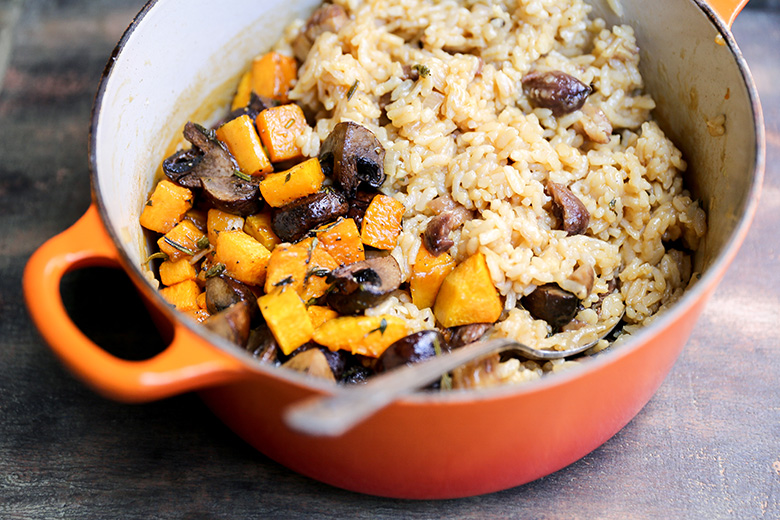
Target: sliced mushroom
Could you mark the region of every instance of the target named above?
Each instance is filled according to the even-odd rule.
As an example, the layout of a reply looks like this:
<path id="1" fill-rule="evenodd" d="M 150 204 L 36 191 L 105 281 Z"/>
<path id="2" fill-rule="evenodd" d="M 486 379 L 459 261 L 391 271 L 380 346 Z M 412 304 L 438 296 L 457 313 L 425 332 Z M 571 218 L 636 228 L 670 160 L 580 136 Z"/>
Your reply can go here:
<path id="1" fill-rule="evenodd" d="M 203 323 L 211 331 L 245 349 L 249 338 L 251 317 L 250 304 L 246 301 L 241 301 L 207 318 Z"/>
<path id="2" fill-rule="evenodd" d="M 437 355 L 436 351 L 444 352 L 448 348 L 443 336 L 439 331 L 433 330 L 427 330 L 411 334 L 395 342 L 388 347 L 379 358 L 376 365 L 376 371 L 379 373 L 401 366 L 420 362 Z"/>
<path id="3" fill-rule="evenodd" d="M 296 355 L 283 364 L 282 366 L 288 368 L 301 372 L 311 376 L 329 380 L 335 382 L 336 379 L 324 354 L 319 348 L 311 348 Z"/>
<path id="4" fill-rule="evenodd" d="M 494 325 L 490 323 L 476 323 L 450 328 L 451 335 L 449 341 L 450 348 L 455 349 L 474 342 L 482 338 L 487 331 Z"/>
<path id="5" fill-rule="evenodd" d="M 576 195 L 567 187 L 561 184 L 548 181 L 546 185 L 546 191 L 551 198 L 553 203 L 553 214 L 561 221 L 563 230 L 569 235 L 584 234 L 587 230 L 590 218 L 588 210 Z"/>
<path id="6" fill-rule="evenodd" d="M 163 168 L 167 176 L 174 182 L 182 186 L 202 192 L 205 199 L 215 208 L 243 216 L 255 213 L 261 209 L 261 202 L 258 181 L 247 181 L 236 176 L 237 165 L 230 154 L 211 132 L 199 125 L 189 122 L 184 127 L 184 137 L 193 145 L 193 149 L 176 153 L 164 161 Z"/>
<path id="7" fill-rule="evenodd" d="M 538 287 L 531 293 L 523 298 L 521 302 L 523 306 L 535 319 L 544 320 L 554 329 L 558 329 L 568 323 L 576 316 L 579 304 L 579 299 L 573 294 L 564 290 L 554 283 L 549 283 Z"/>
<path id="8" fill-rule="evenodd" d="M 361 184 L 374 188 L 379 188 L 385 180 L 384 165 L 385 150 L 374 134 L 366 128 L 356 123 L 347 121 L 338 124 L 321 145 L 319 156 L 323 171 L 328 176 L 332 177 L 341 187 L 350 199 Z"/>
<path id="9" fill-rule="evenodd" d="M 261 362 L 269 364 L 275 364 L 282 353 L 275 338 L 266 323 L 262 323 L 261 325 L 250 331 L 248 342 L 245 348 L 257 359 Z"/>
<path id="10" fill-rule="evenodd" d="M 273 99 L 262 96 L 258 96 L 255 92 L 251 92 L 250 96 L 250 100 L 247 106 L 237 108 L 231 111 L 227 116 L 216 123 L 213 127 L 214 129 L 218 128 L 228 122 L 244 115 L 247 115 L 254 121 L 257 115 L 264 110 L 278 105 L 280 103 Z"/>
<path id="11" fill-rule="evenodd" d="M 432 218 L 429 222 L 423 235 L 422 240 L 425 247 L 432 255 L 438 256 L 447 251 L 454 245 L 454 241 L 448 237 L 453 228 L 453 222 L 454 218 L 451 213 L 443 213 Z"/>
<path id="12" fill-rule="evenodd" d="M 257 306 L 257 297 L 248 286 L 238 281 L 226 276 L 215 276 L 207 280 L 205 286 L 205 296 L 207 308 L 210 314 L 215 314 L 241 301 L 247 301 L 250 305 L 251 316 L 254 317 Z"/>
<path id="13" fill-rule="evenodd" d="M 576 295 L 581 300 L 586 298 L 590 293 L 593 287 L 595 280 L 595 271 L 590 264 L 582 264 L 565 280 L 559 283 L 561 288 Z"/>
<path id="14" fill-rule="evenodd" d="M 296 200 L 276 210 L 272 220 L 272 227 L 277 236 L 284 242 L 294 242 L 300 239 L 310 230 L 319 225 L 336 219 L 347 214 L 349 207 L 344 196 L 337 192 L 330 190 L 326 190 Z"/>
<path id="15" fill-rule="evenodd" d="M 451 219 L 451 225 L 452 229 L 457 229 L 465 223 L 473 218 L 473 212 L 456 202 L 450 196 L 444 195 L 431 200 L 426 206 L 430 210 L 436 215 L 449 214 Z"/>
<path id="16" fill-rule="evenodd" d="M 315 11 L 309 19 L 301 33 L 294 40 L 292 46 L 295 57 L 302 62 L 305 60 L 314 42 L 318 36 L 326 32 L 337 33 L 349 20 L 347 13 L 340 5 L 334 4 L 324 4 Z"/>
<path id="17" fill-rule="evenodd" d="M 329 274 L 327 280 L 332 286 L 326 297 L 328 305 L 342 315 L 352 315 L 357 314 L 384 301 L 390 294 L 399 287 L 402 281 L 402 276 L 400 268 L 396 260 L 390 255 L 358 262 L 336 269 Z"/>
<path id="18" fill-rule="evenodd" d="M 526 75 L 522 81 L 523 88 L 531 103 L 534 107 L 550 109 L 556 117 L 573 112 L 581 108 L 592 91 L 590 87 L 574 77 L 561 71 L 540 72 L 535 71 Z"/>

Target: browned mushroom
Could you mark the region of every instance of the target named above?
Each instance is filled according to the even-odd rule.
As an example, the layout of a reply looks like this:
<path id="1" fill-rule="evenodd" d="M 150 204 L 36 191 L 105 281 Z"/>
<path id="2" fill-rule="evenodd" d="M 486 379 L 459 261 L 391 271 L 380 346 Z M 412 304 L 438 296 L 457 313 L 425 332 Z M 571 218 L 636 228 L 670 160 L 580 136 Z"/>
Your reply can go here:
<path id="1" fill-rule="evenodd" d="M 590 293 L 593 287 L 595 280 L 595 269 L 589 264 L 586 263 L 578 266 L 566 280 L 560 282 L 561 288 L 576 295 L 581 300 L 586 298 Z"/>
<path id="2" fill-rule="evenodd" d="M 399 287 L 402 281 L 402 274 L 397 261 L 390 255 L 357 262 L 334 270 L 328 276 L 327 281 L 333 285 L 326 296 L 327 304 L 341 315 L 352 315 L 357 314 L 384 301 L 390 294 Z"/>
<path id="3" fill-rule="evenodd" d="M 540 72 L 535 71 L 526 75 L 522 81 L 523 88 L 531 103 L 534 107 L 550 109 L 556 117 L 573 112 L 581 108 L 592 91 L 590 87 L 574 77 L 561 71 Z"/>
<path id="4" fill-rule="evenodd" d="M 535 319 L 544 320 L 556 330 L 568 323 L 576 316 L 579 304 L 579 299 L 573 294 L 560 288 L 556 283 L 549 283 L 537 287 L 533 292 L 522 298 L 521 303 Z"/>
<path id="5" fill-rule="evenodd" d="M 347 214 L 349 207 L 344 196 L 334 190 L 325 190 L 296 200 L 275 210 L 272 220 L 272 227 L 277 236 L 284 242 L 294 242 L 300 239 L 310 230 L 319 225 L 336 219 Z"/>
<path id="6" fill-rule="evenodd" d="M 376 372 L 379 373 L 401 366 L 420 362 L 437 355 L 437 351 L 442 352 L 447 351 L 447 345 L 441 333 L 435 330 L 426 330 L 420 332 L 414 333 L 404 337 L 390 345 L 379 358 L 376 365 Z"/>
<path id="7" fill-rule="evenodd" d="M 361 184 L 374 188 L 379 188 L 385 180 L 384 165 L 385 150 L 374 134 L 366 128 L 356 123 L 347 121 L 338 124 L 321 145 L 319 156 L 323 171 L 326 175 L 331 177 L 341 186 L 347 197 L 351 198 Z"/>
<path id="8" fill-rule="evenodd" d="M 447 251 L 454 245 L 454 241 L 448 236 L 452 230 L 454 218 L 452 213 L 443 213 L 434 217 L 430 220 L 422 237 L 422 240 L 425 247 L 433 256 L 438 256 Z"/>
<path id="9" fill-rule="evenodd" d="M 349 209 L 346 217 L 352 218 L 355 222 L 358 228 L 361 229 L 363 219 L 370 203 L 377 194 L 378 192 L 362 190 L 358 190 L 348 201 L 349 205 Z"/>
<path id="10" fill-rule="evenodd" d="M 451 349 L 459 348 L 470 343 L 477 341 L 492 327 L 493 323 L 477 323 L 449 328 L 451 335 L 448 343 Z"/>
<path id="11" fill-rule="evenodd" d="M 584 234 L 587 230 L 590 218 L 590 215 L 587 209 L 577 196 L 567 187 L 561 184 L 548 181 L 546 185 L 546 191 L 551 198 L 553 203 L 552 207 L 554 216 L 561 221 L 563 230 L 569 235 Z"/>
<path id="12" fill-rule="evenodd" d="M 302 62 L 305 60 L 313 44 L 317 37 L 326 32 L 337 33 L 349 20 L 347 13 L 340 5 L 334 4 L 324 4 L 315 11 L 309 19 L 301 33 L 295 39 L 292 44 L 294 54 L 296 58 Z"/>
<path id="13" fill-rule="evenodd" d="M 247 115 L 254 121 L 257 115 L 264 110 L 279 105 L 279 102 L 271 98 L 259 96 L 254 92 L 250 92 L 250 100 L 247 106 L 237 108 L 233 110 L 224 118 L 218 121 L 212 128 L 216 129 L 228 122 L 244 115 Z"/>
<path id="14" fill-rule="evenodd" d="M 203 322 L 208 329 L 220 336 L 244 348 L 246 347 L 249 338 L 251 317 L 250 314 L 250 304 L 246 301 L 241 301 L 211 316 Z"/>
<path id="15" fill-rule="evenodd" d="M 336 380 L 335 376 L 324 353 L 319 348 L 310 348 L 299 353 L 291 358 L 281 366 L 288 368 L 304 373 L 311 376 L 329 380 L 335 382 Z"/>
<path id="16" fill-rule="evenodd" d="M 257 308 L 257 297 L 248 286 L 238 281 L 226 276 L 215 276 L 207 280 L 205 286 L 205 297 L 208 312 L 213 315 L 241 301 L 247 301 L 250 305 L 251 316 L 254 316 Z"/>
<path id="17" fill-rule="evenodd" d="M 444 195 L 436 198 L 427 203 L 426 207 L 436 215 L 440 215 L 446 213 L 450 214 L 451 220 L 451 225 L 452 229 L 457 229 L 465 223 L 473 218 L 473 212 L 462 205 L 456 202 L 450 196 Z"/>
<path id="18" fill-rule="evenodd" d="M 193 149 L 176 153 L 164 161 L 163 170 L 172 181 L 182 186 L 201 192 L 206 200 L 215 208 L 243 216 L 255 213 L 261 209 L 262 200 L 259 195 L 259 182 L 253 179 L 248 181 L 236 176 L 237 166 L 231 155 L 212 133 L 199 125 L 189 122 L 184 127 L 184 137 L 193 145 Z"/>
<path id="19" fill-rule="evenodd" d="M 249 334 L 249 338 L 245 348 L 257 359 L 261 362 L 271 364 L 275 364 L 280 356 L 283 354 L 273 334 L 267 324 L 264 322 L 257 327 L 251 330 Z"/>

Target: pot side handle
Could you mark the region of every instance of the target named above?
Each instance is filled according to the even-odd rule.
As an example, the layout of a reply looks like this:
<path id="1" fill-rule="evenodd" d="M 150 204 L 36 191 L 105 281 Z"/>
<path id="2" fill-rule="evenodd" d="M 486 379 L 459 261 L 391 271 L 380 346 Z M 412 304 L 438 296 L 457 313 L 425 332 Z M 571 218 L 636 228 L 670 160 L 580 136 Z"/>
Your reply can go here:
<path id="1" fill-rule="evenodd" d="M 102 395 L 122 402 L 145 402 L 240 379 L 248 373 L 248 369 L 237 359 L 212 347 L 181 324 L 175 324 L 173 338 L 166 350 L 151 359 L 140 361 L 127 361 L 109 354 L 84 335 L 69 317 L 63 303 L 60 291 L 61 278 L 71 270 L 92 266 L 120 266 L 118 252 L 104 228 L 97 209 L 94 203 L 73 226 L 43 244 L 28 261 L 23 278 L 23 290 L 27 306 L 34 323 L 54 352 L 68 368 Z"/>
<path id="2" fill-rule="evenodd" d="M 706 2 L 721 18 L 730 28 L 731 26 L 738 15 L 749 0 L 706 0 Z"/>

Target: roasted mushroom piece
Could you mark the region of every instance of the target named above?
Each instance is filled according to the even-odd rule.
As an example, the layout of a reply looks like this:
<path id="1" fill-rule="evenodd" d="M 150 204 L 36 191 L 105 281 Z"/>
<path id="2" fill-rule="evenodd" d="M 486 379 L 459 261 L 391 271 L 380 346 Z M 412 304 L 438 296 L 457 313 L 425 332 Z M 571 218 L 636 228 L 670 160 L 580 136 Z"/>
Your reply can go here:
<path id="1" fill-rule="evenodd" d="M 493 323 L 475 323 L 451 328 L 448 330 L 451 334 L 448 343 L 451 349 L 455 349 L 477 341 L 482 338 L 488 330 L 492 327 Z"/>
<path id="2" fill-rule="evenodd" d="M 258 181 L 252 180 L 248 181 L 236 176 L 237 166 L 233 158 L 223 145 L 217 140 L 213 133 L 190 121 L 184 127 L 184 137 L 193 145 L 193 149 L 177 153 L 166 159 L 163 164 L 163 170 L 172 181 L 182 186 L 202 192 L 205 199 L 215 208 L 242 216 L 246 216 L 258 212 L 261 208 L 261 202 Z"/>
<path id="3" fill-rule="evenodd" d="M 276 210 L 272 219 L 272 227 L 277 236 L 284 242 L 294 242 L 300 239 L 310 230 L 321 224 L 332 221 L 347 214 L 349 206 L 344 196 L 337 192 L 331 190 L 327 190 L 300 198 Z"/>
<path id="4" fill-rule="evenodd" d="M 550 109 L 556 117 L 576 111 L 582 107 L 592 91 L 591 87 L 572 76 L 561 71 L 555 71 L 543 72 L 535 71 L 526 75 L 522 81 L 523 88 L 529 100 L 534 107 Z"/>
<path id="5" fill-rule="evenodd" d="M 454 245 L 454 241 L 448 236 L 454 228 L 453 224 L 454 218 L 452 213 L 446 212 L 432 218 L 429 222 L 423 234 L 422 240 L 425 247 L 433 256 L 438 256 L 447 251 Z"/>
<path id="6" fill-rule="evenodd" d="M 417 363 L 437 355 L 437 350 L 444 353 L 448 348 L 443 336 L 439 331 L 433 330 L 425 330 L 404 337 L 390 345 L 379 358 L 376 365 L 376 371 L 379 373 L 404 365 Z"/>
<path id="7" fill-rule="evenodd" d="M 295 355 L 282 365 L 283 366 L 306 374 L 312 376 L 336 382 L 335 376 L 324 353 L 319 348 L 310 348 Z"/>
<path id="8" fill-rule="evenodd" d="M 241 301 L 211 316 L 203 322 L 203 325 L 216 334 L 244 348 L 246 347 L 249 338 L 251 317 L 250 304 L 248 301 Z"/>
<path id="9" fill-rule="evenodd" d="M 348 199 L 349 207 L 347 215 L 348 218 L 352 218 L 355 222 L 358 229 L 361 229 L 363 220 L 367 209 L 373 199 L 378 193 L 373 191 L 358 190 L 352 197 Z"/>
<path id="10" fill-rule="evenodd" d="M 257 297 L 248 286 L 227 276 L 211 277 L 206 281 L 205 288 L 205 297 L 208 312 L 213 315 L 241 301 L 247 301 L 250 305 L 250 318 L 256 316 L 257 302 Z"/>
<path id="11" fill-rule="evenodd" d="M 336 4 L 324 4 L 315 11 L 309 19 L 302 31 L 295 39 L 292 44 L 293 52 L 296 58 L 302 62 L 305 60 L 313 44 L 317 37 L 326 32 L 336 33 L 350 20 L 344 8 Z"/>
<path id="12" fill-rule="evenodd" d="M 278 106 L 279 102 L 271 98 L 259 96 L 254 92 L 250 92 L 250 100 L 247 106 L 237 108 L 231 111 L 227 116 L 216 123 L 213 127 L 214 129 L 218 128 L 226 123 L 245 115 L 247 115 L 254 121 L 258 114 L 264 110 L 271 107 Z"/>
<path id="13" fill-rule="evenodd" d="M 560 288 L 556 283 L 548 283 L 538 287 L 530 294 L 522 298 L 521 302 L 523 306 L 534 318 L 546 321 L 549 325 L 555 329 L 559 329 L 568 323 L 576 316 L 579 304 L 579 299 L 573 294 Z"/>
<path id="14" fill-rule="evenodd" d="M 332 177 L 341 187 L 348 198 L 352 197 L 361 184 L 374 188 L 378 188 L 385 182 L 384 164 L 385 150 L 374 134 L 368 129 L 356 123 L 347 121 L 338 124 L 321 145 L 319 157 L 325 175 Z"/>
<path id="15" fill-rule="evenodd" d="M 330 307 L 342 315 L 355 315 L 368 308 L 376 306 L 388 297 L 392 291 L 397 290 L 402 281 L 402 274 L 397 261 L 390 255 L 368 259 L 344 266 L 333 271 L 328 275 L 327 281 L 332 284 L 331 290 L 326 294 L 326 301 Z"/>
<path id="16" fill-rule="evenodd" d="M 590 215 L 587 209 L 578 197 L 567 187 L 561 184 L 548 181 L 546 185 L 546 191 L 552 199 L 553 207 L 552 205 L 553 213 L 561 222 L 563 230 L 570 236 L 572 235 L 583 234 L 587 231 L 590 219 Z"/>

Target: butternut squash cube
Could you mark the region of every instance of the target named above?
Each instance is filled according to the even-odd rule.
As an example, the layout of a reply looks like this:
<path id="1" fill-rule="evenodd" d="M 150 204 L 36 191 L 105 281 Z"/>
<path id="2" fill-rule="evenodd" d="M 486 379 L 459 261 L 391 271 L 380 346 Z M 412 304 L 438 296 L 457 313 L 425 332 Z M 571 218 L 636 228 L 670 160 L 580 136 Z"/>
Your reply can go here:
<path id="1" fill-rule="evenodd" d="M 140 217 L 140 224 L 147 229 L 163 234 L 167 233 L 181 221 L 184 215 L 193 206 L 193 195 L 189 189 L 179 186 L 167 180 L 162 180 L 158 184 L 146 204 Z"/>
<path id="2" fill-rule="evenodd" d="M 299 198 L 315 193 L 319 191 L 325 179 L 319 160 L 314 157 L 294 166 L 288 170 L 269 174 L 260 183 L 260 190 L 263 197 L 268 204 L 273 207 L 280 207 Z"/>
<path id="3" fill-rule="evenodd" d="M 288 102 L 288 94 L 293 82 L 297 77 L 297 64 L 294 58 L 274 52 L 269 52 L 253 60 L 252 69 L 252 79 L 253 89 L 256 94 L 274 99 L 283 103 Z"/>
<path id="4" fill-rule="evenodd" d="M 364 244 L 379 249 L 390 250 L 395 247 L 402 228 L 402 219 L 405 209 L 403 204 L 390 196 L 379 194 L 373 198 L 367 209 L 362 223 L 361 238 Z"/>
<path id="5" fill-rule="evenodd" d="M 208 210 L 207 225 L 209 242 L 213 245 L 216 244 L 218 235 L 224 231 L 242 230 L 244 226 L 245 222 L 244 218 L 240 216 L 213 208 Z"/>
<path id="6" fill-rule="evenodd" d="M 161 252 L 165 253 L 170 261 L 175 261 L 192 256 L 202 249 L 204 239 L 206 235 L 201 231 L 189 220 L 183 220 L 157 241 L 158 246 Z"/>
<path id="7" fill-rule="evenodd" d="M 274 170 L 264 150 L 251 116 L 245 114 L 222 125 L 216 131 L 217 138 L 225 144 L 237 163 L 241 172 L 254 176 L 261 176 Z"/>
<path id="8" fill-rule="evenodd" d="M 188 280 L 195 280 L 197 276 L 197 269 L 191 264 L 187 258 L 184 258 L 176 261 L 167 260 L 162 263 L 159 268 L 159 272 L 161 281 L 164 285 L 169 286 Z"/>
<path id="9" fill-rule="evenodd" d="M 305 305 L 296 292 L 290 288 L 282 287 L 257 299 L 262 314 L 281 349 L 287 355 L 291 354 L 294 350 L 311 340 L 314 329 Z"/>
<path id="10" fill-rule="evenodd" d="M 455 267 L 456 263 L 449 254 L 443 253 L 438 256 L 433 256 L 424 246 L 419 249 L 411 274 L 410 285 L 411 296 L 414 305 L 421 309 L 433 306 L 442 283 Z"/>
<path id="11" fill-rule="evenodd" d="M 324 226 L 323 231 L 317 232 L 317 238 L 324 249 L 342 266 L 365 260 L 365 255 L 363 243 L 355 221 L 351 218 L 346 218 L 338 221 L 335 225 Z"/>
<path id="12" fill-rule="evenodd" d="M 371 357 L 378 357 L 393 343 L 409 334 L 409 330 L 405 321 L 397 317 L 385 315 L 381 316 L 354 316 L 340 317 L 329 320 L 314 330 L 313 340 L 317 343 L 335 351 L 340 349 Z"/>
<path id="13" fill-rule="evenodd" d="M 193 280 L 188 280 L 171 286 L 160 289 L 160 293 L 164 299 L 178 310 L 183 311 L 194 311 L 199 309 L 197 302 L 197 298 L 201 291 L 197 284 Z"/>
<path id="14" fill-rule="evenodd" d="M 282 242 L 273 230 L 272 223 L 272 216 L 270 211 L 264 211 L 247 217 L 246 217 L 243 228 L 243 231 L 257 240 L 266 247 L 269 251 L 273 251 L 276 246 Z"/>
<path id="15" fill-rule="evenodd" d="M 326 306 L 310 305 L 307 309 L 310 318 L 315 329 L 324 323 L 339 316 L 337 312 Z"/>
<path id="16" fill-rule="evenodd" d="M 244 73 L 239 82 L 236 93 L 231 104 L 231 111 L 246 107 L 249 105 L 251 99 L 252 85 L 252 72 L 251 69 Z"/>
<path id="17" fill-rule="evenodd" d="M 297 104 L 288 104 L 264 109 L 256 118 L 256 125 L 260 138 L 268 150 L 271 161 L 276 162 L 303 158 L 302 149 L 296 144 L 297 137 L 303 133 L 308 126 L 303 112 Z"/>
<path id="18" fill-rule="evenodd" d="M 223 231 L 217 237 L 215 261 L 224 264 L 227 274 L 239 281 L 252 285 L 262 286 L 265 280 L 267 264 L 271 254 L 263 245 L 247 234 L 240 231 Z"/>
<path id="19" fill-rule="evenodd" d="M 436 318 L 443 327 L 451 327 L 476 323 L 492 323 L 498 320 L 503 310 L 502 301 L 492 281 L 484 255 L 480 253 L 476 253 L 454 268 L 441 285 L 434 306 L 434 314 Z"/>
<path id="20" fill-rule="evenodd" d="M 269 260 L 265 286 L 265 290 L 268 294 L 278 287 L 289 287 L 295 290 L 305 301 L 322 296 L 328 289 L 326 277 L 329 272 L 338 267 L 338 264 L 312 237 L 293 245 L 281 245 L 274 249 Z"/>

